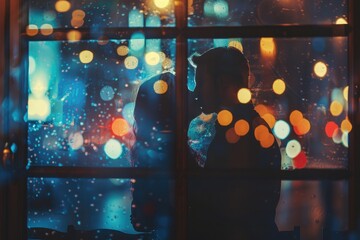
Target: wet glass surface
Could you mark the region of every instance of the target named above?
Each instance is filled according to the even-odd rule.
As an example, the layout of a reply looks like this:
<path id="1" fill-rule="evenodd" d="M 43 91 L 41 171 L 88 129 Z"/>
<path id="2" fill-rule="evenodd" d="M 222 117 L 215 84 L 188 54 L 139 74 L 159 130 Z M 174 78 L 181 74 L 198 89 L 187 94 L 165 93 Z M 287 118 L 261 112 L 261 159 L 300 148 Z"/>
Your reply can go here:
<path id="1" fill-rule="evenodd" d="M 265 25 L 283 25 L 314 24 L 323 24 L 346 23 L 347 15 L 347 3 L 343 0 L 319 0 L 315 1 L 307 0 L 248 0 L 244 1 L 240 0 L 190 0 L 189 3 L 188 13 L 190 17 L 188 25 L 192 27 L 201 26 L 242 26 Z"/>

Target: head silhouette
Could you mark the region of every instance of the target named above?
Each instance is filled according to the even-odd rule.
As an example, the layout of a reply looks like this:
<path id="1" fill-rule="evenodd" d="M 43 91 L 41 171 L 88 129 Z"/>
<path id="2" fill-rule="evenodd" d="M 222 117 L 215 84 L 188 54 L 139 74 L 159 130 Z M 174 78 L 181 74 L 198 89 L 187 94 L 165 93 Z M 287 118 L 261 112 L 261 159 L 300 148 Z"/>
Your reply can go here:
<path id="1" fill-rule="evenodd" d="M 208 113 L 217 111 L 222 106 L 230 106 L 238 103 L 237 97 L 237 93 L 240 88 L 248 88 L 249 70 L 249 65 L 247 60 L 241 51 L 233 47 L 221 47 L 217 48 L 214 48 L 207 51 L 201 55 L 195 54 L 189 59 L 191 64 L 196 68 L 196 73 L 195 77 L 196 85 L 195 92 L 200 102 L 203 112 Z"/>

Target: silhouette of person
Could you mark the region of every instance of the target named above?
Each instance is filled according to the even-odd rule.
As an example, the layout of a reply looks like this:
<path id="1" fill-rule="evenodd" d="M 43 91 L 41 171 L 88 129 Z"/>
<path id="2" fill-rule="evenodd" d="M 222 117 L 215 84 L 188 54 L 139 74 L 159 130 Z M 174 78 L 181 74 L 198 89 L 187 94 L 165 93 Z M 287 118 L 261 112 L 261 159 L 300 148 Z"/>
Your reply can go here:
<path id="1" fill-rule="evenodd" d="M 171 72 L 163 72 L 163 73 L 152 77 L 140 85 L 135 104 L 134 115 L 134 132 L 136 137 L 136 141 L 131 151 L 132 165 L 136 167 L 163 169 L 169 169 L 173 168 L 175 161 L 175 133 L 175 114 L 176 110 L 175 99 L 175 75 Z M 133 180 L 132 189 L 132 194 L 131 221 L 134 229 L 140 232 L 148 232 L 152 233 L 152 239 L 172 239 L 174 224 L 173 226 L 174 206 L 173 193 L 174 189 L 173 185 L 173 181 L 168 178 L 156 176 L 150 176 Z"/>
<path id="2" fill-rule="evenodd" d="M 190 151 L 190 167 L 197 171 L 208 172 L 212 169 L 227 169 L 233 171 L 237 169 L 280 169 L 281 159 L 280 151 L 276 141 L 268 125 L 256 112 L 252 103 L 239 103 L 238 92 L 240 88 L 248 89 L 249 69 L 249 64 L 242 52 L 232 47 L 220 47 L 211 49 L 201 55 L 195 54 L 189 59 L 191 64 L 196 68 L 195 76 L 196 86 L 194 92 L 200 107 L 198 111 L 199 116 L 191 121 L 188 132 L 188 143 Z M 231 178 L 225 174 L 216 177 L 194 177 L 190 179 L 188 184 L 189 208 L 188 216 L 189 222 L 189 239 L 276 239 L 278 231 L 275 222 L 275 213 L 280 193 L 280 180 L 248 179 Z M 237 127 L 236 123 L 241 120 L 242 124 Z M 224 116 L 220 115 L 222 111 L 228 114 Z"/>

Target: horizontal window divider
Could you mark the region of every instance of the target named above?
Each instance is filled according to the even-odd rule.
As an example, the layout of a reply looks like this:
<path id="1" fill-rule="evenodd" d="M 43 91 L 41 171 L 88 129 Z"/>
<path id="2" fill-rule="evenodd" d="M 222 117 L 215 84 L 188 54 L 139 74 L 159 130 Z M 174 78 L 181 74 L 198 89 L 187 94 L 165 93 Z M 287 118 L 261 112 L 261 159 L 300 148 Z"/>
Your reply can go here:
<path id="1" fill-rule="evenodd" d="M 349 25 L 336 25 L 332 24 L 330 25 L 301 25 L 257 26 L 231 26 L 187 27 L 183 28 L 169 27 L 156 27 L 150 28 L 146 27 L 142 28 L 105 28 L 101 31 L 95 32 L 88 28 L 73 29 L 71 28 L 60 28 L 54 29 L 53 33 L 47 36 L 39 34 L 32 36 L 28 36 L 25 32 L 21 34 L 28 41 L 64 41 L 68 40 L 67 33 L 73 30 L 79 31 L 81 34 L 81 40 L 94 40 L 117 39 L 128 39 L 136 32 L 142 32 L 146 38 L 162 38 L 164 39 L 175 38 L 182 33 L 185 38 L 223 38 L 240 37 L 245 38 L 268 37 L 283 38 L 306 37 L 330 37 L 349 36 Z"/>
<path id="2" fill-rule="evenodd" d="M 210 178 L 214 177 L 219 178 L 248 179 L 270 179 L 293 180 L 348 180 L 350 176 L 350 171 L 347 169 L 309 169 L 287 170 L 259 169 L 212 169 L 180 170 L 170 169 L 148 168 L 137 168 L 89 167 L 31 167 L 26 173 L 27 177 L 48 177 L 71 178 L 145 178 L 149 177 L 162 178 L 178 178 L 182 177 L 197 178 Z"/>

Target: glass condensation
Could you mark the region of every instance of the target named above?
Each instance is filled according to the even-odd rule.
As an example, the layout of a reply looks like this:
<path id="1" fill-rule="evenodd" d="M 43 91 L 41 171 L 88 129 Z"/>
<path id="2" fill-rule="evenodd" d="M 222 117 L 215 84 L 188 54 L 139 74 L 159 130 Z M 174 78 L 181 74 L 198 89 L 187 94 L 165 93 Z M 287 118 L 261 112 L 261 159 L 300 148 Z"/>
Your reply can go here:
<path id="1" fill-rule="evenodd" d="M 174 204 L 170 199 L 174 199 L 172 195 L 173 187 L 169 180 L 157 180 L 156 185 L 149 185 L 154 181 L 150 179 L 120 179 L 116 178 L 108 179 L 79 179 L 57 178 L 28 178 L 28 219 L 29 235 L 37 234 L 36 229 L 45 228 L 49 230 L 49 234 L 52 230 L 64 233 L 68 231 L 68 226 L 77 231 L 94 231 L 87 235 L 83 235 L 96 239 L 96 236 L 113 230 L 112 237 L 116 236 L 119 232 L 132 235 L 141 233 L 136 230 L 142 229 L 142 233 L 152 231 L 156 231 L 151 233 L 167 238 L 170 233 L 170 226 L 173 220 L 172 209 Z M 151 229 L 149 223 L 150 214 L 153 224 Z M 138 184 L 141 184 L 141 188 L 138 188 Z M 136 212 L 134 209 L 140 209 Z M 147 218 L 143 217 L 145 214 Z"/>
<path id="2" fill-rule="evenodd" d="M 24 118 L 28 123 L 28 160 L 30 165 L 76 166 L 128 167 L 133 165 L 130 158 L 130 151 L 137 142 L 134 130 L 134 111 L 137 94 L 140 86 L 153 76 L 163 77 L 162 73 L 166 71 L 169 78 L 173 83 L 175 56 L 175 41 L 170 39 L 145 39 L 143 33 L 134 33 L 131 39 L 123 40 L 89 41 L 42 41 L 29 43 L 29 81 L 28 112 Z M 149 88 L 153 94 L 165 96 L 166 89 L 160 87 L 168 83 L 163 80 L 162 85 Z M 164 140 L 160 135 L 151 141 L 160 149 Z M 155 123 L 151 123 L 148 132 L 155 129 Z M 152 112 L 156 105 L 148 109 L 147 113 Z"/>
<path id="3" fill-rule="evenodd" d="M 347 18 L 347 2 L 344 0 L 322 0 L 318 1 L 306 0 L 249 0 L 245 1 L 239 0 L 190 0 L 188 9 L 189 19 L 189 26 L 236 26 L 259 25 L 303 24 L 332 24 L 338 21 L 344 22 Z"/>
<path id="4" fill-rule="evenodd" d="M 257 139 L 261 145 L 267 148 L 275 141 L 280 148 L 281 152 L 281 169 L 308 168 L 348 168 L 348 136 L 352 129 L 352 125 L 348 119 L 348 95 L 347 38 L 343 37 L 328 38 L 277 39 L 272 38 L 250 39 L 193 39 L 189 40 L 188 56 L 192 56 L 196 53 L 200 55 L 209 50 L 218 47 L 231 47 L 242 51 L 249 62 L 250 67 L 249 90 L 249 102 L 251 92 L 251 101 L 257 113 L 267 124 L 275 138 Z M 219 126 L 219 112 L 215 112 L 218 118 L 213 117 L 214 121 L 206 120 L 199 118 L 204 106 L 200 106 L 198 92 L 210 87 L 204 83 L 201 88 L 195 86 L 208 76 L 199 74 L 197 84 L 195 75 L 196 69 L 189 63 L 188 73 L 189 102 L 189 114 L 191 123 L 189 135 L 193 137 L 191 148 L 199 153 L 205 153 L 211 148 L 217 149 L 216 142 L 209 146 L 212 140 L 210 136 L 216 136 L 214 130 L 211 126 Z M 253 129 L 247 130 L 240 127 L 236 133 L 237 120 L 235 116 L 224 128 L 230 130 L 223 135 L 223 141 L 228 141 L 227 145 L 240 144 L 242 137 L 248 134 L 257 137 L 261 129 Z M 211 68 L 222 69 L 226 66 L 219 64 L 218 68 L 213 66 Z M 243 153 L 238 152 L 239 159 L 244 157 Z M 228 156 L 223 152 L 222 159 Z M 242 105 L 240 98 L 237 104 Z M 211 99 L 220 98 L 215 96 Z M 248 126 L 252 124 L 248 121 Z"/>
<path id="5" fill-rule="evenodd" d="M 91 28 L 95 33 L 102 28 L 125 27 L 150 27 L 171 26 L 175 26 L 174 5 L 173 1 L 156 0 L 118 1 L 96 0 L 98 1 L 88 0 L 83 1 L 77 0 L 65 0 L 57 1 L 53 0 L 44 2 L 39 0 L 31 0 L 29 3 L 29 25 L 33 28 L 40 29 L 69 28 Z"/>

